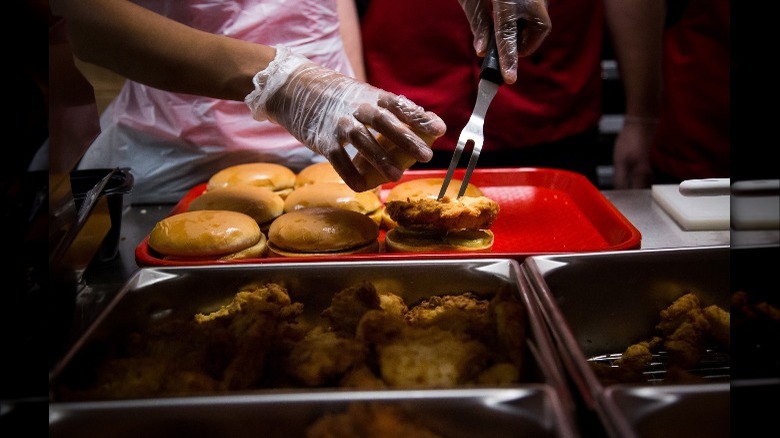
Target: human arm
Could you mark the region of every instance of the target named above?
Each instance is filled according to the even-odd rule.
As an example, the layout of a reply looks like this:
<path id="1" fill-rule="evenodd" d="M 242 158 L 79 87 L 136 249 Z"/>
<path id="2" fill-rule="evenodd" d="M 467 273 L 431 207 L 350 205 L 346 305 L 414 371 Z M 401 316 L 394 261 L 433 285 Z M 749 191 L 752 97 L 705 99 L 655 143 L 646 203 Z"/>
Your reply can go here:
<path id="1" fill-rule="evenodd" d="M 252 77 L 273 59 L 275 50 L 271 47 L 204 32 L 174 21 L 128 1 L 118 0 L 50 0 L 50 6 L 54 15 L 61 16 L 66 20 L 69 40 L 75 56 L 82 60 L 107 68 L 127 78 L 162 90 L 239 101 L 252 91 Z"/>
<path id="2" fill-rule="evenodd" d="M 650 160 L 650 148 L 654 139 L 661 102 L 662 88 L 662 40 L 665 16 L 665 2 L 656 0 L 605 0 L 605 13 L 617 59 L 625 94 L 625 112 L 624 125 L 616 139 L 613 154 L 614 176 L 614 187 L 618 189 L 639 188 L 648 188 L 652 181 L 652 170 Z"/>
<path id="3" fill-rule="evenodd" d="M 362 81 L 366 80 L 362 46 L 362 40 L 359 19 L 355 0 L 338 0 L 338 8 L 341 36 L 344 43 L 345 50 L 355 73 L 355 78 Z"/>
<path id="4" fill-rule="evenodd" d="M 127 78 L 163 90 L 246 102 L 256 119 L 269 120 L 282 126 L 306 146 L 326 157 L 349 186 L 358 191 L 366 190 L 366 175 L 372 170 L 355 166 L 344 148 L 349 142 L 387 180 L 397 180 L 405 169 L 390 158 L 388 149 L 378 144 L 368 127 L 393 141 L 398 147 L 419 161 L 428 161 L 433 152 L 420 135 L 443 136 L 446 127 L 441 119 L 406 99 L 315 64 L 301 56 L 277 57 L 279 46 L 272 47 L 199 31 L 124 0 L 52 0 L 52 12 L 65 18 L 74 52 L 80 59 L 108 68 Z M 262 102 L 248 97 L 258 95 L 257 90 L 263 95 Z M 261 87 L 255 81 L 257 76 L 265 78 Z M 267 70 L 273 60 L 277 61 L 273 70 Z"/>
<path id="5" fill-rule="evenodd" d="M 547 9 L 547 0 L 458 0 L 469 21 L 474 38 L 474 49 L 479 56 L 484 56 L 487 51 L 491 29 L 493 30 L 499 55 L 499 61 L 504 81 L 508 84 L 514 83 L 517 78 L 517 69 L 518 57 L 527 56 L 536 51 L 550 31 L 552 26 Z"/>

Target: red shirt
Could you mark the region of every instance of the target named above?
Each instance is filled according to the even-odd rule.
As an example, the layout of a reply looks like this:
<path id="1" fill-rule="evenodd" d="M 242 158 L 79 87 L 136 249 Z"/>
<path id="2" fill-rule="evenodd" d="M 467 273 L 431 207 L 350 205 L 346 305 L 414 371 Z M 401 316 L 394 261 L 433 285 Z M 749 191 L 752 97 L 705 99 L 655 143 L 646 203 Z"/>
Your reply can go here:
<path id="1" fill-rule="evenodd" d="M 433 144 L 434 149 L 453 150 L 460 132 L 472 112 L 476 98 L 481 59 L 474 54 L 473 39 L 467 19 L 458 2 L 451 0 L 372 0 L 362 20 L 363 43 L 368 82 L 385 90 L 404 95 L 425 108 L 438 114 L 447 124 L 447 133 Z M 549 8 L 553 29 L 536 53 L 520 60 L 516 84 L 501 86 L 486 115 L 484 150 L 515 148 L 555 141 L 583 132 L 597 125 L 601 114 L 601 54 L 604 24 L 602 0 L 551 1 Z"/>
<path id="2" fill-rule="evenodd" d="M 655 144 L 651 152 L 652 161 L 657 170 L 681 180 L 695 178 L 730 177 L 730 2 L 726 0 L 690 0 L 680 20 L 665 31 L 664 40 L 664 99 Z"/>

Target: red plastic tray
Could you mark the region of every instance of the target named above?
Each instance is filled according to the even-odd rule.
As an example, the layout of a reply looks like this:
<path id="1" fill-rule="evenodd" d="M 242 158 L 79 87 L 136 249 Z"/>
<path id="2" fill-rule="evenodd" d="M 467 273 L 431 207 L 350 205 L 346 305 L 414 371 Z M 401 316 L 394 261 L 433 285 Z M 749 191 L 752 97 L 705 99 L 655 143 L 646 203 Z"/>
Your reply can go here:
<path id="1" fill-rule="evenodd" d="M 320 256 L 288 258 L 269 257 L 231 261 L 171 261 L 160 258 L 147 246 L 148 236 L 136 247 L 136 260 L 139 266 L 161 266 L 282 262 L 301 261 L 431 258 L 510 258 L 521 260 L 528 256 L 542 254 L 623 250 L 640 248 L 641 234 L 585 177 L 573 172 L 542 168 L 478 168 L 472 174 L 471 183 L 479 187 L 485 195 L 500 203 L 500 212 L 491 229 L 495 236 L 493 251 L 486 253 L 469 252 L 425 253 L 385 253 L 338 256 Z M 382 185 L 381 197 L 383 201 L 391 188 L 401 182 L 420 178 L 443 177 L 446 170 L 406 171 L 400 181 Z M 190 202 L 205 191 L 205 183 L 193 188 L 174 208 L 170 214 L 186 211 Z M 458 169 L 453 176 L 457 179 L 463 179 L 464 169 Z M 383 229 L 379 241 L 385 239 Z"/>

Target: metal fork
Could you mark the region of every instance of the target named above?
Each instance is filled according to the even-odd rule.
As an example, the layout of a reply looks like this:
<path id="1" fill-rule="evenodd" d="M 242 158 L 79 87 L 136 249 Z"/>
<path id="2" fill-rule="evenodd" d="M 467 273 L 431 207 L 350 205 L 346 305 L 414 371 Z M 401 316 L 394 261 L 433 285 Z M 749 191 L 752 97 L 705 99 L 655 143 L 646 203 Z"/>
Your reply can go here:
<path id="1" fill-rule="evenodd" d="M 464 177 L 460 188 L 457 197 L 463 196 L 479 157 L 484 141 L 483 130 L 485 114 L 499 87 L 504 82 L 499 68 L 498 54 L 494 36 L 491 35 L 489 47 L 481 67 L 477 98 L 474 109 L 467 123 L 461 132 L 452 158 L 437 199 L 442 199 L 446 193 L 461 156 L 467 144 L 473 144 L 472 151 Z"/>

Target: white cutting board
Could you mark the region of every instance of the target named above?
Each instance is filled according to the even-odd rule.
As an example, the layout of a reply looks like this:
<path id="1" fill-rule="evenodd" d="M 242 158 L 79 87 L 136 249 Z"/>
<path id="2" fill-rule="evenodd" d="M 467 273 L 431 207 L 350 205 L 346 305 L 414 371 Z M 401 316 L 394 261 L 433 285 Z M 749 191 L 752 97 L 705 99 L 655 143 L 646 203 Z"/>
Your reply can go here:
<path id="1" fill-rule="evenodd" d="M 651 190 L 653 199 L 685 230 L 730 230 L 730 195 L 708 196 L 690 196 L 686 197 L 680 194 L 679 185 L 675 184 L 667 185 L 652 185 Z"/>

